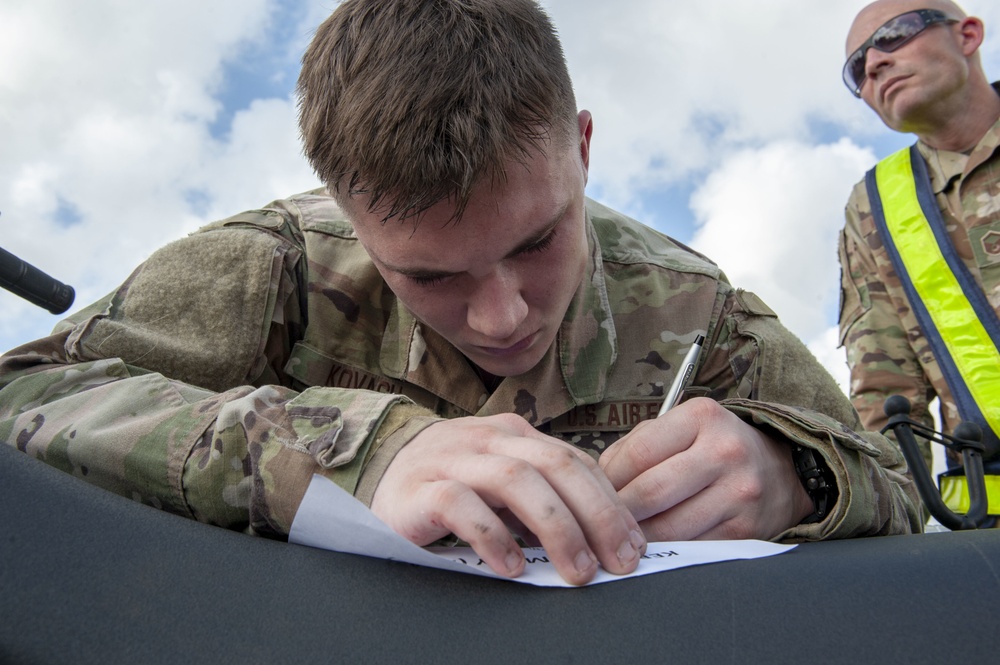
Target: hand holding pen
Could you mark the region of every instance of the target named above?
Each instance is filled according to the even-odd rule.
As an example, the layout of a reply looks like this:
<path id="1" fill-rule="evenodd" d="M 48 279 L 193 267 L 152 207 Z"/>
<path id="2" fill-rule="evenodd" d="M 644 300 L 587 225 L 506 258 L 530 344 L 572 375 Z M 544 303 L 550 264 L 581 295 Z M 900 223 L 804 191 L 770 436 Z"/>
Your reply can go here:
<path id="1" fill-rule="evenodd" d="M 598 463 L 650 541 L 680 541 L 696 539 L 770 539 L 812 512 L 812 503 L 797 476 L 787 442 L 764 428 L 753 427 L 713 398 L 697 397 L 677 405 L 692 382 L 705 338 L 699 334 L 678 368 L 657 418 L 644 420 L 603 452 Z"/>

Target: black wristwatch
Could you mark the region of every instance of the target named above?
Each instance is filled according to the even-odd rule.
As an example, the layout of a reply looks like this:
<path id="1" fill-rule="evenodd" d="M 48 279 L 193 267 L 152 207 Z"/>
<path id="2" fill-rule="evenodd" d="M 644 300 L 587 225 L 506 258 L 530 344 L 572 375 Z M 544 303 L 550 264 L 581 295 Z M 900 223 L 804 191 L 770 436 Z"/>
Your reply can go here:
<path id="1" fill-rule="evenodd" d="M 813 450 L 798 444 L 793 444 L 792 451 L 792 458 L 797 474 L 807 493 L 813 501 L 814 512 L 801 521 L 802 524 L 815 523 L 823 520 L 837 500 L 838 495 L 836 483 L 830 470 L 821 456 Z"/>

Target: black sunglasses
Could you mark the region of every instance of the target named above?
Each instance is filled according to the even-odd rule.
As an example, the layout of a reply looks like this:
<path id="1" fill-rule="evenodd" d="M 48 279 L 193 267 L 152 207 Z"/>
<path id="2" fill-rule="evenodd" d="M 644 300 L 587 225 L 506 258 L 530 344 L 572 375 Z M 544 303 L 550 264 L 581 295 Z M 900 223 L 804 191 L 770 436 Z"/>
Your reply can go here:
<path id="1" fill-rule="evenodd" d="M 868 50 L 874 48 L 883 52 L 891 53 L 909 42 L 928 27 L 938 23 L 954 23 L 958 22 L 939 10 L 921 9 L 901 14 L 889 20 L 876 30 L 846 61 L 842 74 L 845 84 L 856 97 L 860 97 L 860 91 L 865 81 L 866 58 Z"/>

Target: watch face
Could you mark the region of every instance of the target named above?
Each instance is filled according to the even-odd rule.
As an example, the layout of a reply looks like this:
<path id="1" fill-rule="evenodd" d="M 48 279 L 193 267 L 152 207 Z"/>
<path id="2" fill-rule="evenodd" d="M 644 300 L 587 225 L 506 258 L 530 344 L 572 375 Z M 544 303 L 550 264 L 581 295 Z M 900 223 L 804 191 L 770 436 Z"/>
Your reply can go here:
<path id="1" fill-rule="evenodd" d="M 797 473 L 807 493 L 813 501 L 814 513 L 805 518 L 801 523 L 812 523 L 820 521 L 825 518 L 829 507 L 836 499 L 836 486 L 831 476 L 829 469 L 821 457 L 813 450 L 800 445 L 794 445 L 792 451 L 792 458 Z"/>

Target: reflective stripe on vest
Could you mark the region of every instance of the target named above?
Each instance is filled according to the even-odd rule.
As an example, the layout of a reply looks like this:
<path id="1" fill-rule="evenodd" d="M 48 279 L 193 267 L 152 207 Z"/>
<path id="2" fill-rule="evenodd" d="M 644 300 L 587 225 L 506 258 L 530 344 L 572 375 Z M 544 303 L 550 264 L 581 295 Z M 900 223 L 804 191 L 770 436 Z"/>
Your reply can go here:
<path id="1" fill-rule="evenodd" d="M 939 474 L 938 479 L 942 500 L 949 509 L 960 514 L 967 514 L 971 505 L 968 481 L 965 475 L 955 475 Z M 1000 475 L 994 475 L 986 474 L 985 479 L 988 509 L 987 514 L 991 516 L 1000 516 Z"/>
<path id="2" fill-rule="evenodd" d="M 960 418 L 981 425 L 986 441 L 1000 434 L 1000 320 L 966 266 L 957 255 L 948 235 L 932 189 L 926 165 L 915 145 L 884 159 L 866 175 L 866 184 L 876 225 L 922 331 L 928 340 L 958 407 Z"/>

